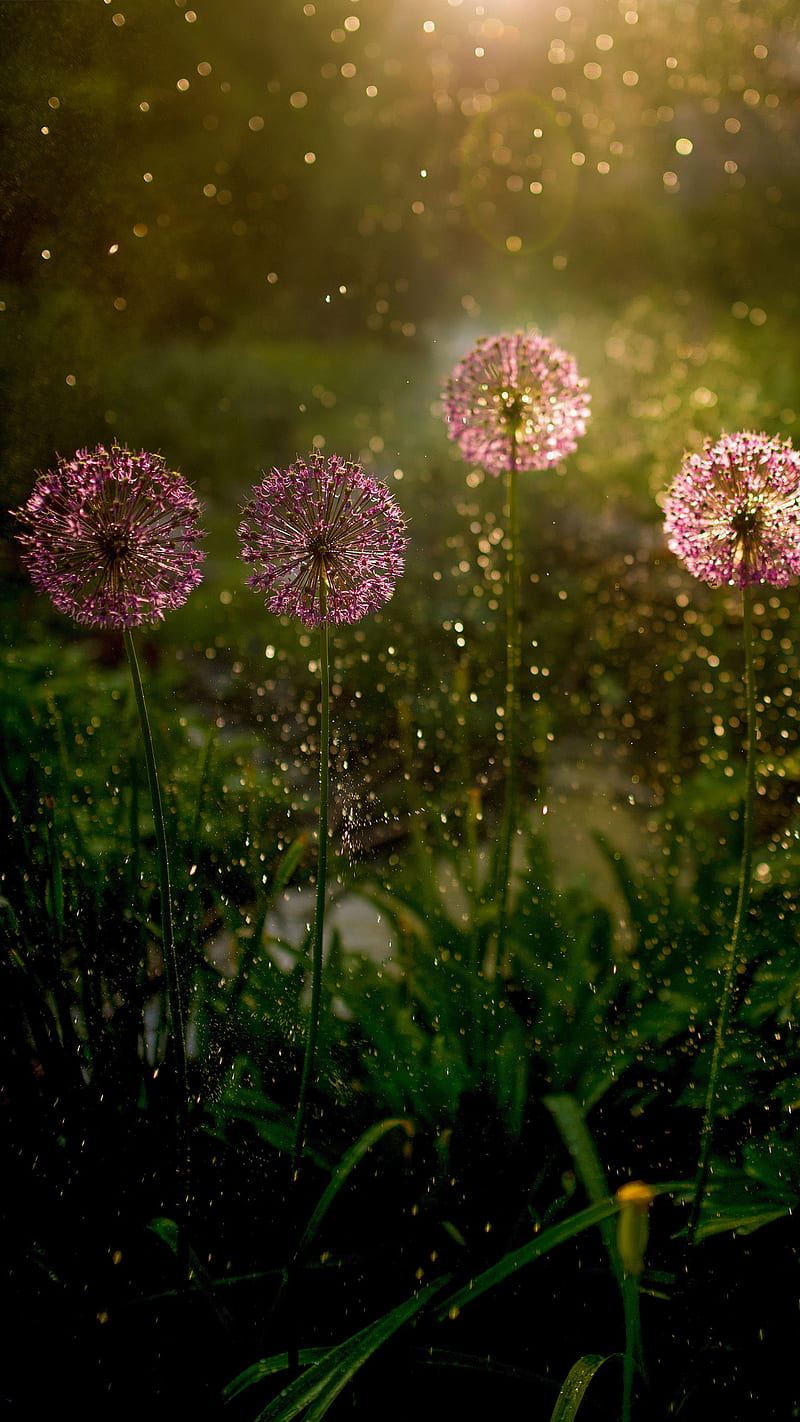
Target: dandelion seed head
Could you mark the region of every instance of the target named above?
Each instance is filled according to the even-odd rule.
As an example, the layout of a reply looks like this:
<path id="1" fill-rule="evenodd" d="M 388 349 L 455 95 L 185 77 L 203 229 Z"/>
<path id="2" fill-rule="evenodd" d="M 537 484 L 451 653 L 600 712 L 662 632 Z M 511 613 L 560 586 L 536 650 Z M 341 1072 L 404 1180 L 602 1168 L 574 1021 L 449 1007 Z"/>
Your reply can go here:
<path id="1" fill-rule="evenodd" d="M 574 359 L 534 329 L 479 339 L 473 350 L 454 367 L 443 392 L 444 416 L 450 438 L 458 443 L 463 458 L 497 476 L 512 467 L 529 471 L 545 469 L 573 452 L 585 431 L 591 408 L 586 379 L 580 378 Z"/>
<path id="2" fill-rule="evenodd" d="M 707 441 L 702 453 L 688 454 L 665 499 L 665 530 L 670 548 L 693 575 L 710 584 L 743 587 L 764 583 L 784 588 L 800 570 L 800 453 L 788 442 L 749 432 L 724 435 L 715 443 Z"/>
<path id="3" fill-rule="evenodd" d="M 203 534 L 198 525 L 200 505 L 192 489 L 180 474 L 169 469 L 160 455 L 99 446 L 94 450 L 80 450 L 70 459 L 60 459 L 54 469 L 39 476 L 27 504 L 17 512 L 22 559 L 38 592 L 48 595 L 56 608 L 79 623 L 99 627 L 131 627 L 163 621 L 164 612 L 182 605 L 201 580 L 204 552 L 196 545 Z"/>
<path id="4" fill-rule="evenodd" d="M 307 460 L 299 459 L 286 470 L 271 470 L 254 490 L 239 529 L 242 559 L 254 569 L 247 581 L 252 588 L 265 594 L 266 604 L 273 613 L 293 615 L 308 625 L 356 622 L 388 601 L 402 572 L 407 541 L 405 519 L 387 487 L 364 473 L 359 464 L 314 452 Z"/>

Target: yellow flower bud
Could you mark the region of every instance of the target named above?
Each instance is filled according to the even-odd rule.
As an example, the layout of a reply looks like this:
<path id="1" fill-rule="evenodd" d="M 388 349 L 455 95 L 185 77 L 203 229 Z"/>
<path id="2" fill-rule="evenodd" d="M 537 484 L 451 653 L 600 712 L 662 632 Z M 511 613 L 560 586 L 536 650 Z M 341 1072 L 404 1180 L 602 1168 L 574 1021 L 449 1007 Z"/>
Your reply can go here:
<path id="1" fill-rule="evenodd" d="M 616 1191 L 616 1199 L 621 1208 L 617 1218 L 617 1244 L 624 1271 L 627 1275 L 636 1276 L 642 1273 L 649 1229 L 649 1211 L 656 1194 L 651 1187 L 640 1181 L 630 1181 Z"/>

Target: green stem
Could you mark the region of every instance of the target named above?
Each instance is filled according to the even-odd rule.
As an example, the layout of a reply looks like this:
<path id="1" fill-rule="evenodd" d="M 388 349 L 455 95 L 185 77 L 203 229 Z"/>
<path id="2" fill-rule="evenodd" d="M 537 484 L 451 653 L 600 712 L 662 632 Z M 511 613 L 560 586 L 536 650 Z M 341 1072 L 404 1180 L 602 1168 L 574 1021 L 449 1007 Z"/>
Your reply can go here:
<path id="1" fill-rule="evenodd" d="M 64 946 L 64 889 L 58 840 L 55 828 L 55 801 L 48 795 L 45 801 L 46 813 L 45 824 L 49 874 L 49 906 L 53 932 L 52 989 L 63 1049 L 69 1063 L 69 1079 L 78 1084 L 81 1079 L 81 1048 L 72 1019 L 68 994 L 64 974 L 63 952 Z"/>
<path id="2" fill-rule="evenodd" d="M 184 1019 L 178 963 L 174 938 L 169 861 L 164 816 L 153 741 L 138 661 L 131 631 L 127 627 L 123 633 L 138 711 L 150 792 L 157 850 L 163 956 L 166 974 L 169 1012 L 178 1079 L 176 1106 L 178 1256 L 184 1277 L 189 1278 L 189 1260 L 187 1230 L 190 1180 L 189 1165 L 189 1098 Z"/>
<path id="3" fill-rule="evenodd" d="M 292 1154 L 292 1175 L 296 1172 L 298 1159 L 302 1150 L 308 1091 L 311 1079 L 319 1029 L 322 984 L 324 923 L 327 885 L 328 815 L 330 772 L 330 680 L 329 627 L 327 619 L 327 583 L 323 574 L 320 585 L 320 600 L 322 619 L 320 630 L 320 664 L 321 698 L 319 788 L 318 861 L 315 910 L 312 935 L 312 973 L 310 1019 L 305 1048 Z"/>
<path id="4" fill-rule="evenodd" d="M 743 638 L 745 662 L 746 739 L 746 779 L 743 818 L 743 835 L 737 901 L 733 929 L 726 953 L 724 978 L 716 1025 L 710 1073 L 705 1101 L 694 1199 L 688 1234 L 689 1244 L 694 1244 L 710 1170 L 710 1157 L 716 1113 L 718 1087 L 724 1043 L 729 1019 L 736 975 L 741 959 L 741 947 L 751 888 L 756 784 L 755 772 L 757 737 L 756 700 L 753 658 L 752 615 L 752 594 L 750 588 L 743 588 Z"/>
<path id="5" fill-rule="evenodd" d="M 483 1060 L 482 1047 L 482 984 L 481 980 L 482 956 L 482 935 L 478 916 L 481 899 L 479 860 L 478 825 L 480 813 L 480 790 L 468 786 L 466 810 L 466 837 L 469 873 L 467 886 L 470 904 L 469 947 L 469 979 L 467 1040 L 468 1062 L 472 1070 L 482 1071 Z"/>
<path id="6" fill-rule="evenodd" d="M 315 909 L 312 930 L 312 976 L 309 1026 L 305 1046 L 291 1157 L 291 1179 L 297 1180 L 298 1162 L 303 1149 L 308 1096 L 319 1030 L 323 968 L 324 925 L 327 885 L 328 817 L 330 769 L 330 676 L 329 627 L 327 617 L 327 579 L 324 570 L 320 579 L 320 679 L 321 683 L 320 722 L 318 857 Z M 286 1303 L 288 1338 L 288 1361 L 290 1377 L 299 1376 L 299 1352 L 297 1282 L 297 1249 L 286 1266 L 282 1287 Z"/>
<path id="7" fill-rule="evenodd" d="M 625 1351 L 623 1363 L 623 1391 L 622 1422 L 631 1422 L 634 1382 L 636 1371 L 643 1371 L 640 1310 L 639 1305 L 639 1281 L 637 1276 L 625 1273 L 622 1282 L 622 1291 L 625 1326 Z"/>
<path id="8" fill-rule="evenodd" d="M 506 673 L 504 727 L 505 800 L 494 880 L 497 909 L 497 940 L 499 962 L 503 961 L 503 948 L 508 910 L 513 843 L 516 821 L 518 716 L 519 690 L 518 686 L 520 653 L 519 618 L 520 582 L 516 446 L 512 433 L 508 481 L 508 550 L 506 574 Z"/>

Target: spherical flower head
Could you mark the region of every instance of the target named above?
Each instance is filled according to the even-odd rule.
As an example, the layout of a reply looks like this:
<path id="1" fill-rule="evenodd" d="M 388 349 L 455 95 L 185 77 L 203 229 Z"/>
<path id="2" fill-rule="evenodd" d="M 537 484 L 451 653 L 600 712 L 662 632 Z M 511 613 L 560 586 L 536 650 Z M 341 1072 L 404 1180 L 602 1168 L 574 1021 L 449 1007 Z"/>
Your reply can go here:
<path id="1" fill-rule="evenodd" d="M 544 470 L 573 452 L 585 431 L 591 408 L 586 381 L 580 377 L 574 359 L 535 330 L 480 338 L 471 352 L 456 365 L 443 391 L 444 415 L 450 438 L 457 442 L 464 459 L 497 476 L 512 467 L 519 470 Z"/>
<path id="2" fill-rule="evenodd" d="M 760 434 L 744 432 L 722 436 L 714 445 L 708 440 L 701 454 L 688 454 L 665 499 L 665 529 L 670 547 L 693 575 L 713 585 L 745 586 L 766 583 L 783 588 L 800 570 L 800 454 L 790 444 Z"/>
<path id="3" fill-rule="evenodd" d="M 310 625 L 356 622 L 388 601 L 404 565 L 403 555 L 407 542 L 405 520 L 387 487 L 365 474 L 358 464 L 315 453 L 307 461 L 299 459 L 285 471 L 273 470 L 255 488 L 239 529 L 243 560 L 255 569 L 247 583 L 266 595 L 266 605 L 277 615 L 287 613 Z"/>
<path id="4" fill-rule="evenodd" d="M 57 609 L 82 624 L 100 627 L 126 628 L 163 621 L 164 611 L 181 606 L 201 580 L 200 564 L 206 555 L 196 546 L 203 534 L 198 525 L 200 506 L 193 491 L 181 475 L 168 469 L 161 455 L 131 452 L 115 445 L 109 452 L 101 446 L 92 451 L 79 450 L 71 460 L 61 459 L 54 470 L 39 476 L 27 504 L 16 513 L 23 530 L 17 535 L 24 548 L 22 557 L 37 591 L 49 596 Z"/>

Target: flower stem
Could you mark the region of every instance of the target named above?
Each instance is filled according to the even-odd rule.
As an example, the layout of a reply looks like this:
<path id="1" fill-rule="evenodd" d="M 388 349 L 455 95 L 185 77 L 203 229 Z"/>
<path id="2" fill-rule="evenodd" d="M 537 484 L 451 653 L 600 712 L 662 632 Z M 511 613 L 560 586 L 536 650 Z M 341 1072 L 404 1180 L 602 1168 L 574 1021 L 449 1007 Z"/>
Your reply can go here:
<path id="1" fill-rule="evenodd" d="M 189 1278 L 189 1260 L 187 1230 L 190 1179 L 189 1162 L 189 1097 L 183 1008 L 173 925 L 169 859 L 163 810 L 153 741 L 138 661 L 131 631 L 125 627 L 123 634 L 138 711 L 150 792 L 157 850 L 163 954 L 167 981 L 168 1004 L 178 1079 L 176 1106 L 178 1256 L 184 1278 Z"/>
<path id="2" fill-rule="evenodd" d="M 312 972 L 310 1017 L 304 1055 L 292 1153 L 292 1176 L 296 1173 L 298 1159 L 302 1150 L 307 1101 L 319 1031 L 323 960 L 324 923 L 327 884 L 328 818 L 330 772 L 330 675 L 329 626 L 327 618 L 327 581 L 323 573 L 320 583 L 320 603 L 322 618 L 320 629 L 320 664 L 321 700 L 319 786 L 318 855 L 316 898 L 312 937 Z"/>
<path id="3" fill-rule="evenodd" d="M 504 727 L 505 799 L 495 871 L 494 884 L 497 907 L 497 943 L 498 959 L 501 964 L 504 956 L 503 943 L 507 921 L 514 832 L 516 823 L 518 718 L 520 641 L 519 632 L 519 594 L 520 584 L 517 477 L 515 440 L 512 432 L 508 480 L 508 551 L 506 573 L 506 673 Z"/>
<path id="4" fill-rule="evenodd" d="M 622 1289 L 625 1329 L 625 1350 L 623 1362 L 623 1389 L 622 1422 L 631 1422 L 635 1376 L 637 1371 L 643 1373 L 639 1286 L 639 1280 L 637 1276 L 624 1273 L 622 1281 Z"/>
<path id="5" fill-rule="evenodd" d="M 695 1242 L 703 1201 L 710 1173 L 710 1155 L 716 1114 L 718 1087 L 724 1043 L 729 1019 L 736 973 L 741 961 L 741 946 L 751 889 L 756 781 L 755 771 L 757 738 L 756 701 L 753 656 L 752 617 L 752 590 L 747 586 L 743 590 L 743 638 L 745 665 L 745 693 L 747 730 L 746 751 L 746 778 L 743 817 L 743 834 L 737 900 L 733 929 L 726 953 L 724 978 L 715 1031 L 714 1043 L 703 1117 L 693 1208 L 688 1231 L 689 1245 Z"/>

